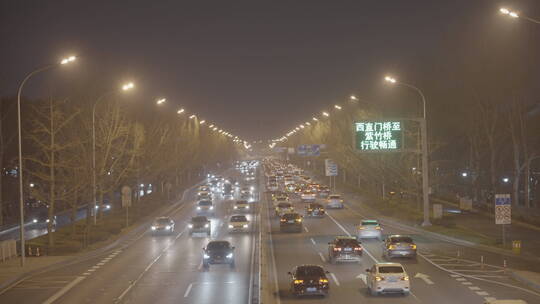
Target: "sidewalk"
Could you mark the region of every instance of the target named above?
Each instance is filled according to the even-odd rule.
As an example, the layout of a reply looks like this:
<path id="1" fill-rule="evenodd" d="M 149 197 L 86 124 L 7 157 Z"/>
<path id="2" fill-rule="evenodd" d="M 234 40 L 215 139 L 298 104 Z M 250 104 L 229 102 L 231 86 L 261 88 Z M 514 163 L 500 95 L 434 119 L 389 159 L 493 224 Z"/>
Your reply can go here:
<path id="1" fill-rule="evenodd" d="M 5 262 L 0 263 L 0 291 L 5 287 L 10 285 L 34 272 L 38 272 L 38 271 L 47 267 L 55 264 L 64 262 L 72 258 L 71 256 L 43 256 L 41 257 L 27 257 L 25 261 L 25 266 L 23 267 L 20 266 L 20 257 L 14 258 Z"/>

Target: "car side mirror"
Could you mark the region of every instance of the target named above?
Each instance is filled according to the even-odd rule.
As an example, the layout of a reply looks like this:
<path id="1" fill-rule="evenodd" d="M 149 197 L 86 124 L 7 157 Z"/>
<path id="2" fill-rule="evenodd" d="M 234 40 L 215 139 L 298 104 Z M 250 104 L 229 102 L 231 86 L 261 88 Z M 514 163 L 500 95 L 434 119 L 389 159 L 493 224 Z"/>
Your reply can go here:
<path id="1" fill-rule="evenodd" d="M 372 271 L 369 269 L 365 269 L 365 271 L 369 273 L 370 272 Z"/>

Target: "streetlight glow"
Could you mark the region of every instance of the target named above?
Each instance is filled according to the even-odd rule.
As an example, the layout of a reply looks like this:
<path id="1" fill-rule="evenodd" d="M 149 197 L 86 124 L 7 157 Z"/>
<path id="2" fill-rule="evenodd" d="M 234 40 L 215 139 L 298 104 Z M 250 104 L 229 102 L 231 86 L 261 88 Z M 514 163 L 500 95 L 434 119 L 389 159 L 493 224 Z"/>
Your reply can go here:
<path id="1" fill-rule="evenodd" d="M 322 114 L 323 115 L 327 117 L 329 117 L 329 113 L 323 111 Z"/>
<path id="2" fill-rule="evenodd" d="M 128 82 L 130 83 L 127 83 L 122 86 L 122 90 L 125 91 L 129 90 L 134 88 L 134 86 L 133 82 Z"/>
<path id="3" fill-rule="evenodd" d="M 299 125 L 299 127 L 303 129 L 304 128 L 305 128 L 303 124 Z"/>
<path id="4" fill-rule="evenodd" d="M 317 121 L 319 120 L 315 117 L 313 117 L 312 119 L 313 121 Z"/>
<path id="5" fill-rule="evenodd" d="M 358 99 L 355 95 L 351 95 L 350 98 L 350 100 L 355 101 L 359 100 Z"/>
<path id="6" fill-rule="evenodd" d="M 162 99 L 158 99 L 156 102 L 156 104 L 160 105 L 166 102 L 166 99 L 164 98 L 160 98 Z"/>
<path id="7" fill-rule="evenodd" d="M 189 119 L 193 119 L 197 116 L 193 114 L 194 115 L 189 116 Z"/>
<path id="8" fill-rule="evenodd" d="M 202 126 L 206 121 L 205 120 L 201 120 L 200 123 Z"/>
<path id="9" fill-rule="evenodd" d="M 343 109 L 342 108 L 342 107 L 338 105 L 334 105 L 334 109 L 335 108 L 339 110 Z"/>
<path id="10" fill-rule="evenodd" d="M 389 76 L 385 76 L 384 80 L 387 82 L 391 83 L 395 83 L 398 81 L 394 78 Z"/>
<path id="11" fill-rule="evenodd" d="M 182 108 L 178 110 L 177 113 L 177 114 L 181 114 L 186 111 Z"/>
<path id="12" fill-rule="evenodd" d="M 70 56 L 65 58 L 60 61 L 60 64 L 64 65 L 74 61 L 76 60 L 76 56 Z"/>

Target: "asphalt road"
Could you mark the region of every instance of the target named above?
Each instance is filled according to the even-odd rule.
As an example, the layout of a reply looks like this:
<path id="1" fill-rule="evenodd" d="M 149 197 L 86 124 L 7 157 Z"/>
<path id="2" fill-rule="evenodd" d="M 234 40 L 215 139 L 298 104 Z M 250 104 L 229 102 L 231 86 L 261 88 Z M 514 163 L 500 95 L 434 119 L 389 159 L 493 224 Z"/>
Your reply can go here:
<path id="1" fill-rule="evenodd" d="M 271 226 L 275 265 L 277 273 L 277 283 L 279 287 L 279 296 L 274 299 L 276 303 L 431 303 L 482 303 L 486 300 L 499 299 L 522 299 L 530 303 L 540 303 L 540 296 L 508 276 L 503 269 L 486 265 L 481 266 L 478 262 L 449 257 L 441 253 L 441 248 L 445 249 L 442 253 L 454 254 L 461 247 L 452 244 L 432 239 L 422 235 L 412 235 L 418 246 L 420 255 L 415 259 L 392 259 L 391 261 L 402 263 L 411 278 L 411 296 L 393 295 L 374 296 L 368 295 L 364 281 L 365 269 L 370 267 L 376 262 L 384 262 L 389 261 L 382 257 L 382 249 L 381 242 L 377 240 L 363 240 L 362 244 L 365 250 L 361 264 L 356 263 L 328 264 L 327 244 L 337 235 L 354 235 L 362 216 L 352 209 L 330 210 L 329 215 L 323 218 L 305 218 L 303 233 L 280 233 L 278 219 L 271 216 L 271 204 L 267 197 L 265 203 L 271 217 L 263 216 L 265 220 L 270 221 Z M 312 297 L 298 299 L 289 293 L 290 279 L 287 274 L 293 267 L 302 264 L 319 264 L 330 272 L 330 293 L 326 298 Z M 384 226 L 384 234 L 411 234 L 406 231 L 394 227 Z M 293 199 L 295 207 L 302 214 L 305 204 Z M 415 278 L 419 274 L 428 280 Z M 269 265 L 271 270 L 274 265 Z"/>
<path id="2" fill-rule="evenodd" d="M 214 195 L 215 215 L 211 217 L 212 225 L 212 237 L 190 237 L 186 228 L 190 219 L 195 213 L 195 190 L 187 195 L 191 198 L 169 214 L 176 222 L 175 234 L 168 236 L 153 236 L 148 229 L 145 233 L 126 241 L 124 246 L 110 251 L 97 258 L 35 276 L 22 282 L 0 295 L 0 303 L 193 303 L 249 303 L 248 299 L 253 291 L 249 287 L 255 267 L 253 257 L 257 234 L 257 213 L 247 215 L 251 222 L 252 232 L 229 234 L 227 222 L 233 211 L 233 200 L 225 199 L 220 195 Z M 235 248 L 235 267 L 231 269 L 228 265 L 212 265 L 209 270 L 202 269 L 202 248 L 212 239 L 229 240 Z"/>

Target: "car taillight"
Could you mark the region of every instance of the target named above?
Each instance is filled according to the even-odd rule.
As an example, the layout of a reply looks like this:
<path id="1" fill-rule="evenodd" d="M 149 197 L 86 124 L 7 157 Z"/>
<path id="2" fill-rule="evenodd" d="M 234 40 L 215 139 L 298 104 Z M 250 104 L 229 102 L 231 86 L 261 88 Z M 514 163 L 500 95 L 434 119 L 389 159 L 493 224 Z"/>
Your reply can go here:
<path id="1" fill-rule="evenodd" d="M 302 284 L 303 282 L 303 280 L 297 280 L 299 279 L 295 280 L 294 279 L 294 284 Z"/>
<path id="2" fill-rule="evenodd" d="M 390 245 L 389 244 L 388 249 L 393 250 L 397 248 L 396 245 Z"/>
<path id="3" fill-rule="evenodd" d="M 383 281 L 384 279 L 384 278 L 380 276 L 377 276 L 375 277 L 376 281 Z"/>
<path id="4" fill-rule="evenodd" d="M 413 244 L 409 246 L 413 249 L 416 249 L 418 247 L 414 244 Z"/>
<path id="5" fill-rule="evenodd" d="M 302 222 L 302 218 L 298 218 L 294 220 L 297 222 Z"/>
<path id="6" fill-rule="evenodd" d="M 319 280 L 319 283 L 328 283 L 328 279 L 323 278 Z"/>
<path id="7" fill-rule="evenodd" d="M 286 219 L 280 219 L 281 222 L 286 222 Z"/>
<path id="8" fill-rule="evenodd" d="M 409 281 L 409 276 L 405 276 L 400 279 L 404 281 Z"/>
<path id="9" fill-rule="evenodd" d="M 335 248 L 332 250 L 337 251 L 341 251 L 341 248 L 337 247 L 333 247 Z"/>
<path id="10" fill-rule="evenodd" d="M 380 226 L 376 226 L 375 228 L 376 230 L 380 230 L 382 228 Z"/>
<path id="11" fill-rule="evenodd" d="M 360 247 L 355 247 L 354 250 L 356 251 L 360 251 L 363 249 Z"/>

